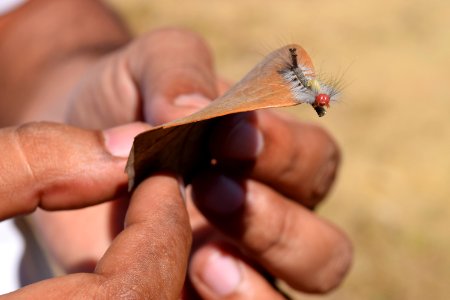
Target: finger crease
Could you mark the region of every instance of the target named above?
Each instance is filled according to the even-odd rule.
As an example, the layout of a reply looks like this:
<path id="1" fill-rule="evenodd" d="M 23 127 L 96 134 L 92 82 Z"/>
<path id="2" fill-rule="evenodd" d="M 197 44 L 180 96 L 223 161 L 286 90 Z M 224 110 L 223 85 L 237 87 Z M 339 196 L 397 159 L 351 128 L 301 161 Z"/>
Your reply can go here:
<path id="1" fill-rule="evenodd" d="M 278 220 L 280 220 L 277 231 L 275 229 L 275 233 L 269 241 L 264 246 L 259 249 L 256 249 L 255 254 L 263 258 L 264 257 L 271 254 L 268 253 L 275 251 L 280 251 L 281 248 L 283 243 L 286 230 L 287 230 L 288 224 L 287 216 L 288 212 L 286 211 L 282 217 L 278 218 Z"/>
<path id="2" fill-rule="evenodd" d="M 19 133 L 20 127 L 15 130 L 14 131 L 13 138 L 17 146 L 17 151 L 19 156 L 22 163 L 25 167 L 25 171 L 30 178 L 30 182 L 38 183 L 39 182 L 38 177 L 33 169 L 31 165 L 30 160 L 25 151 L 23 143 L 22 144 L 21 134 Z M 35 196 L 33 196 L 32 199 L 37 201 L 36 205 L 40 204 L 42 200 L 42 192 L 39 188 L 36 191 L 31 194 Z M 35 186 L 31 184 L 30 186 Z"/>
<path id="3" fill-rule="evenodd" d="M 30 177 L 31 177 L 32 181 L 37 182 L 37 177 L 32 168 L 29 159 L 24 150 L 24 147 L 22 143 L 20 135 L 17 128 L 17 130 L 14 130 L 14 140 L 18 146 L 17 149 L 21 160 L 25 166 L 27 172 Z"/>

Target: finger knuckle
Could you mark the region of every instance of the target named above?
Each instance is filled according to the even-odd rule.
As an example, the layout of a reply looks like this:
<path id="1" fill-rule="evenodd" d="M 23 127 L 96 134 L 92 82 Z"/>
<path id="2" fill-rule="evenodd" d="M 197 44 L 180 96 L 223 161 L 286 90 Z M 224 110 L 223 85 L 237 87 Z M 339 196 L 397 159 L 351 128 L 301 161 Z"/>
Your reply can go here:
<path id="1" fill-rule="evenodd" d="M 262 192 L 255 184 L 249 184 L 248 186 L 249 192 L 254 199 L 254 203 L 258 203 L 258 207 L 252 208 L 256 211 L 248 212 L 249 218 L 254 218 L 253 222 L 257 221 L 257 216 L 260 216 L 264 213 L 268 212 L 264 210 L 270 210 L 271 214 L 276 215 L 276 218 L 272 218 L 271 223 L 263 223 L 265 226 L 249 226 L 249 231 L 246 235 L 247 237 L 246 242 L 247 250 L 257 257 L 263 258 L 267 256 L 272 256 L 275 252 L 284 251 L 286 246 L 288 232 L 291 225 L 291 216 L 289 211 L 281 201 L 274 205 L 274 199 L 272 194 L 267 192 Z"/>
<path id="2" fill-rule="evenodd" d="M 311 208 L 313 208 L 324 198 L 331 188 L 337 173 L 341 159 L 341 153 L 337 144 L 328 132 L 322 128 L 317 126 L 311 126 L 308 131 L 310 135 L 308 139 L 310 142 L 306 148 L 309 154 L 304 155 L 311 158 L 309 163 L 307 179 L 308 184 L 306 186 L 310 187 L 307 191 L 307 197 L 305 197 L 305 205 Z"/>
<path id="3" fill-rule="evenodd" d="M 26 170 L 28 186 L 33 188 L 29 196 L 30 202 L 29 206 L 32 211 L 39 205 L 42 200 L 44 191 L 41 186 L 33 183 L 40 182 L 41 176 L 39 168 L 33 161 L 38 161 L 32 157 L 38 152 L 37 149 L 41 144 L 39 140 L 43 132 L 44 132 L 51 127 L 50 123 L 44 122 L 33 122 L 20 125 L 14 131 L 16 150 L 18 152 L 20 159 L 21 169 Z"/>
<path id="4" fill-rule="evenodd" d="M 315 151 L 323 151 L 325 160 L 331 158 L 339 160 L 341 155 L 340 150 L 337 143 L 327 130 L 323 128 L 318 126 L 312 125 L 311 128 L 311 135 L 314 139 L 317 150 Z"/>
<path id="5" fill-rule="evenodd" d="M 152 44 L 156 40 L 173 41 L 177 41 L 177 44 L 189 45 L 190 46 L 195 46 L 205 51 L 209 51 L 206 41 L 197 33 L 193 31 L 180 27 L 164 27 L 166 28 L 161 28 L 150 32 L 146 35 L 143 36 L 143 39 L 151 42 Z"/>
<path id="6" fill-rule="evenodd" d="M 95 294 L 95 299 L 125 299 L 130 300 L 153 299 L 157 299 L 146 288 L 146 284 L 139 282 L 139 278 L 132 278 L 133 283 L 127 282 L 127 279 L 113 280 L 108 280 L 98 288 Z"/>

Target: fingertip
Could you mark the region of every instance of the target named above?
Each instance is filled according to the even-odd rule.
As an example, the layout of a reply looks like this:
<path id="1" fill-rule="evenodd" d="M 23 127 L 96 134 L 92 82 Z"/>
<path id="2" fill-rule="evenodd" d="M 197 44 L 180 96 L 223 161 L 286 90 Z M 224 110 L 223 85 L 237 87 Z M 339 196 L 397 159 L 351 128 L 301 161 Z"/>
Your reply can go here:
<path id="1" fill-rule="evenodd" d="M 212 214 L 216 216 L 223 217 L 233 214 L 241 209 L 245 202 L 245 191 L 241 183 L 234 179 L 221 174 L 211 172 L 207 172 L 194 179 L 192 185 L 192 193 L 194 201 L 201 211 L 207 215 L 211 215 Z"/>
<path id="2" fill-rule="evenodd" d="M 258 128 L 255 114 L 251 113 L 244 113 L 231 116 L 220 120 L 216 127 L 210 143 L 211 150 L 214 156 L 221 160 L 249 161 L 254 160 L 258 157 L 263 150 L 264 146 L 264 137 L 260 129 Z"/>
<path id="3" fill-rule="evenodd" d="M 130 151 L 134 140 L 134 137 L 140 133 L 151 128 L 148 124 L 143 123 L 139 122 L 134 122 L 136 123 L 132 123 L 119 126 L 104 130 L 103 132 L 104 143 L 106 148 L 113 156 L 122 157 L 128 157 Z"/>
<path id="4" fill-rule="evenodd" d="M 351 268 L 353 260 L 353 246 L 351 241 L 345 233 L 333 226 L 336 232 L 336 241 L 334 242 L 333 251 L 328 259 L 328 263 L 321 268 L 318 278 L 320 278 L 312 291 L 318 293 L 326 293 L 332 291 L 340 285 Z"/>
<path id="5" fill-rule="evenodd" d="M 170 173 L 159 173 L 151 176 L 140 183 L 136 188 L 132 196 L 126 219 L 126 225 L 147 219 L 151 219 L 154 214 L 157 214 L 159 218 L 165 219 L 165 223 L 161 224 L 161 229 L 166 228 L 166 224 L 173 223 L 180 224 L 184 223 L 189 224 L 188 216 L 180 187 L 180 183 L 177 175 Z"/>
<path id="6" fill-rule="evenodd" d="M 192 255 L 188 272 L 192 285 L 204 300 L 213 299 L 271 299 L 273 300 L 285 298 L 279 293 L 268 283 L 264 277 L 243 260 L 237 252 L 229 247 L 224 247 L 218 244 L 205 244 Z"/>
<path id="7" fill-rule="evenodd" d="M 199 292 L 208 295 L 206 299 L 219 297 L 222 298 L 236 293 L 242 280 L 242 268 L 238 260 L 234 257 L 221 250 L 217 247 L 210 245 L 208 245 L 201 248 L 194 253 L 188 270 L 191 281 Z"/>

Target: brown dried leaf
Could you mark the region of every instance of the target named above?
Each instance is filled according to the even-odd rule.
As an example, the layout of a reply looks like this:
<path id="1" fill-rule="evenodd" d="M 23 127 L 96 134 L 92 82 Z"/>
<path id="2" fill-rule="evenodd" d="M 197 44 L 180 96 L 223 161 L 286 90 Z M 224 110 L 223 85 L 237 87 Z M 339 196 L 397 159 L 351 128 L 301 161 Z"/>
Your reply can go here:
<path id="1" fill-rule="evenodd" d="M 129 177 L 129 186 L 130 190 L 154 172 L 159 171 L 170 171 L 181 175 L 187 183 L 196 173 L 210 164 L 211 159 L 207 144 L 209 132 L 216 118 L 235 113 L 251 111 L 264 108 L 290 106 L 302 103 L 295 100 L 289 85 L 279 73 L 290 61 L 289 48 L 296 48 L 301 64 L 313 69 L 310 58 L 303 48 L 297 45 L 288 45 L 271 53 L 241 80 L 227 91 L 224 95 L 216 99 L 203 109 L 191 115 L 161 125 L 138 135 L 135 139 L 127 164 L 126 171 Z"/>

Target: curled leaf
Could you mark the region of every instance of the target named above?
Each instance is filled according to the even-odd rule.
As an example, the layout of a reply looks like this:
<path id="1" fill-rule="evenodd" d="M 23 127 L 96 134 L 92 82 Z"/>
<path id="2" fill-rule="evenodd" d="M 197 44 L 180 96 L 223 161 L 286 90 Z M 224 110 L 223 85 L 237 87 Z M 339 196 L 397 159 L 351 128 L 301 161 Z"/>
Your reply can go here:
<path id="1" fill-rule="evenodd" d="M 211 161 L 207 143 L 211 127 L 218 117 L 243 112 L 252 111 L 264 108 L 290 106 L 302 103 L 312 104 L 310 98 L 316 91 L 309 87 L 309 82 L 316 82 L 312 63 L 308 55 L 302 47 L 292 44 L 281 48 L 269 54 L 242 79 L 228 90 L 225 94 L 211 102 L 208 106 L 193 114 L 164 124 L 136 136 L 127 164 L 126 171 L 129 177 L 129 186 L 130 190 L 153 173 L 157 171 L 170 171 L 182 175 L 185 182 L 189 182 L 195 174 L 209 165 Z M 296 80 L 299 74 L 305 83 Z"/>

